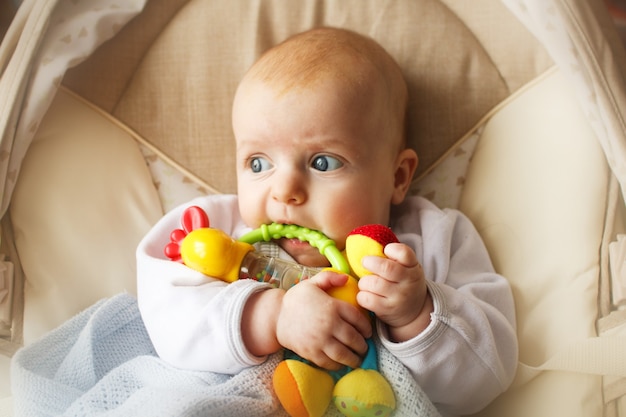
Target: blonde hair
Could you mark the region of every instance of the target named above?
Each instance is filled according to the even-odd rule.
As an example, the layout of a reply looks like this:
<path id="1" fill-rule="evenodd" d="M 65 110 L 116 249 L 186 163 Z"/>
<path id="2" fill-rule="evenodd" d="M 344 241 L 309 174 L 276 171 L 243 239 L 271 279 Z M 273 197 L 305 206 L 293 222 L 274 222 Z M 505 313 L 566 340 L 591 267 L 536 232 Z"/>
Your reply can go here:
<path id="1" fill-rule="evenodd" d="M 265 52 L 246 74 L 244 80 L 258 80 L 275 89 L 278 96 L 299 89 L 313 89 L 316 83 L 331 79 L 339 81 L 348 92 L 354 94 L 367 89 L 373 89 L 377 82 L 383 90 L 383 99 L 388 101 L 387 106 L 391 119 L 396 125 L 404 147 L 405 141 L 406 108 L 408 101 L 408 90 L 400 68 L 388 52 L 373 39 L 348 30 L 335 28 L 317 28 L 293 36 Z"/>

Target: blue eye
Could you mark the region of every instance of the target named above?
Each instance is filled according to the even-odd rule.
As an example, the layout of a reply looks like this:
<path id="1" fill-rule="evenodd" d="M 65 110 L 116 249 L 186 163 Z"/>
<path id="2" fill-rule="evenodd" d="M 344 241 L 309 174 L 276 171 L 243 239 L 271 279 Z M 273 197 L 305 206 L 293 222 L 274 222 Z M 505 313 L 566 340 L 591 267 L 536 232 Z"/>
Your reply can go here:
<path id="1" fill-rule="evenodd" d="M 259 157 L 255 157 L 250 160 L 250 168 L 253 173 L 257 173 L 268 170 L 272 168 L 272 164 L 267 160 L 265 158 Z"/>
<path id="2" fill-rule="evenodd" d="M 312 162 L 311 167 L 316 170 L 321 171 L 332 171 L 338 169 L 343 166 L 342 162 L 336 158 L 326 155 L 322 155 L 320 156 L 316 156 Z"/>

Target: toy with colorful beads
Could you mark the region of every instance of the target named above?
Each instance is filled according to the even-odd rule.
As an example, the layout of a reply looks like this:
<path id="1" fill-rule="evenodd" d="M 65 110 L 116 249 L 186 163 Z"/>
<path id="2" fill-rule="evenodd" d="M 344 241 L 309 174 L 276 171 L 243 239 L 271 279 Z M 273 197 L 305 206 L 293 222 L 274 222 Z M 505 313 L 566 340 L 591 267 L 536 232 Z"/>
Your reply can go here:
<path id="1" fill-rule="evenodd" d="M 320 232 L 294 225 L 273 224 L 261 226 L 236 240 L 220 230 L 210 227 L 208 215 L 200 208 L 195 206 L 187 209 L 181 219 L 182 229 L 173 230 L 164 251 L 167 256 L 209 276 L 229 282 L 250 276 L 250 271 L 241 271 L 246 257 L 254 253 L 253 243 L 278 239 L 282 237 L 295 238 L 308 242 L 319 250 L 331 263 L 331 269 L 348 275 L 348 281 L 343 287 L 335 288 L 327 292 L 332 296 L 346 301 L 359 308 L 356 298 L 358 290 L 357 278 L 370 273 L 361 266 L 361 258 L 369 255 L 382 256 L 386 244 L 397 241 L 396 237 L 388 227 L 380 225 L 369 225 L 360 227 L 351 232 L 346 241 L 345 258 L 333 241 Z M 276 368 L 273 379 L 274 391 L 285 409 L 292 417 L 318 417 L 323 415 L 331 401 L 345 416 L 389 416 L 395 408 L 395 396 L 388 382 L 378 371 L 377 354 L 373 341 L 369 339 L 367 353 L 360 368 L 356 369 L 345 367 L 341 370 L 331 372 L 319 368 L 291 352 L 286 352 L 285 358 Z M 306 268 L 291 262 L 290 268 Z M 303 277 L 305 272 L 297 272 Z"/>

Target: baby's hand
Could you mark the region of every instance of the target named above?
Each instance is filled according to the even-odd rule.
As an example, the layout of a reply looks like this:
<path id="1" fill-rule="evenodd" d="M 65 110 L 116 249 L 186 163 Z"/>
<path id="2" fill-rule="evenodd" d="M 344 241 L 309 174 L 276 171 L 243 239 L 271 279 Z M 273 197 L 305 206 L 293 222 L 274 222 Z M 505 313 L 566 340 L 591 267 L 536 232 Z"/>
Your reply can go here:
<path id="1" fill-rule="evenodd" d="M 367 350 L 365 339 L 371 336 L 371 322 L 354 306 L 330 296 L 325 292 L 334 287 L 342 286 L 347 281 L 347 276 L 330 271 L 324 271 L 312 278 L 304 281 L 293 287 L 284 295 L 276 327 L 276 336 L 280 344 L 325 369 L 338 369 L 343 365 L 358 367 Z"/>
<path id="2" fill-rule="evenodd" d="M 423 270 L 413 250 L 405 244 L 399 243 L 390 243 L 383 248 L 386 258 L 375 256 L 367 256 L 362 259 L 363 266 L 374 274 L 362 277 L 359 281 L 359 291 L 357 298 L 359 305 L 375 313 L 378 318 L 388 326 L 391 339 L 397 342 L 408 340 L 416 336 L 424 330 L 430 322 L 430 314 L 433 310 L 432 300 L 428 293 Z"/>

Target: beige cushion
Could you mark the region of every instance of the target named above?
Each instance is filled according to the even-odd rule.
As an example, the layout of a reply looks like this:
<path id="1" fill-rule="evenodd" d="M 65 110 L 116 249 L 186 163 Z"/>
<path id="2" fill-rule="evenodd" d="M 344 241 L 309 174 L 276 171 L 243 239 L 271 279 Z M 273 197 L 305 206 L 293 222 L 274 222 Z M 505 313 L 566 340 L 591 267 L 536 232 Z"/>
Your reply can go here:
<path id="1" fill-rule="evenodd" d="M 234 147 L 230 118 L 232 100 L 237 84 L 247 69 L 263 51 L 292 34 L 320 25 L 341 26 L 374 37 L 392 54 L 403 68 L 410 90 L 409 142 L 421 156 L 417 176 L 425 172 L 493 107 L 510 93 L 510 89 L 491 57 L 468 28 L 452 11 L 437 0 L 388 2 L 384 4 L 377 0 L 346 0 L 326 6 L 317 0 L 300 1 L 270 0 L 252 6 L 247 0 L 216 2 L 192 0 L 182 7 L 149 49 L 112 113 L 148 139 L 166 154 L 222 192 L 235 192 Z M 510 28 L 519 31 L 520 24 L 511 18 Z M 441 39 L 449 39 L 442 54 Z M 494 10 L 507 12 L 501 5 Z"/>
<path id="2" fill-rule="evenodd" d="M 2 355 L 0 355 L 0 416 L 3 416 L 2 399 L 9 397 L 11 395 L 10 380 L 10 358 Z"/>
<path id="3" fill-rule="evenodd" d="M 127 132 L 82 102 L 60 90 L 42 124 L 24 162 L 12 202 L 11 213 L 16 237 L 15 242 L 25 274 L 24 341 L 28 343 L 101 298 L 125 291 L 135 293 L 135 249 L 140 239 L 162 214 L 161 207 L 146 166 L 136 143 Z"/>
<path id="4" fill-rule="evenodd" d="M 568 84 L 558 72 L 554 72 L 503 108 L 486 125 L 469 168 L 460 206 L 472 219 L 486 242 L 497 270 L 511 281 L 516 302 L 521 367 L 540 366 L 553 356 L 582 340 L 596 335 L 595 324 L 597 310 L 600 249 L 607 201 L 608 169 L 603 153 L 584 115 L 580 110 Z M 546 372 L 533 379 L 521 372 L 510 390 L 481 415 L 514 417 L 593 416 L 601 415 L 602 399 L 600 377 L 565 372 Z"/>
<path id="5" fill-rule="evenodd" d="M 233 146 L 230 124 L 230 107 L 235 86 L 243 73 L 262 51 L 292 33 L 318 25 L 333 25 L 347 27 L 372 36 L 389 49 L 406 71 L 412 94 L 412 138 L 421 156 L 416 179 L 424 175 L 459 138 L 470 131 L 497 102 L 554 64 L 546 51 L 500 0 L 437 0 L 380 2 L 376 0 L 301 0 L 268 0 L 251 5 L 248 0 L 235 0 L 227 2 L 207 2 L 195 0 L 172 0 L 165 2 L 148 2 L 144 12 L 128 24 L 120 34 L 97 50 L 88 60 L 67 74 L 63 82 L 83 96 L 111 112 L 212 187 L 224 192 L 234 192 L 234 178 L 230 161 Z"/>

